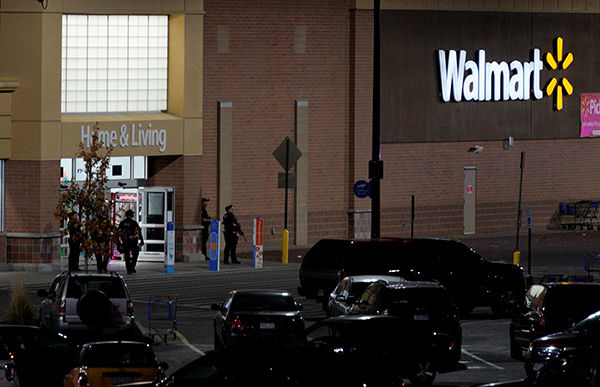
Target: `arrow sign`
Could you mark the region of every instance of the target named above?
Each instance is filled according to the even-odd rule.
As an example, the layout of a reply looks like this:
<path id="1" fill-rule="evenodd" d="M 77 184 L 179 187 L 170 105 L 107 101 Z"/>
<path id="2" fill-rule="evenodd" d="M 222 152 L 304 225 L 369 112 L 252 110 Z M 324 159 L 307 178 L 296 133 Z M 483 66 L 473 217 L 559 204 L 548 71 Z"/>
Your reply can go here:
<path id="1" fill-rule="evenodd" d="M 288 135 L 276 149 L 273 154 L 276 159 L 284 169 L 287 173 L 293 167 L 302 155 L 302 153 Z"/>

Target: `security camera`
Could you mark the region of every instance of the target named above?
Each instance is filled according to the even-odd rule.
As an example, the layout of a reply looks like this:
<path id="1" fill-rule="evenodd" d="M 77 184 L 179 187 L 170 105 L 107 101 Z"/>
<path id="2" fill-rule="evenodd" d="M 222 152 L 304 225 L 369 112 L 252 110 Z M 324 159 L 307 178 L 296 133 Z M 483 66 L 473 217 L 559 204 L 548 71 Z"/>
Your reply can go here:
<path id="1" fill-rule="evenodd" d="M 480 153 L 483 149 L 483 147 L 481 146 L 475 145 L 477 146 L 470 147 L 468 151 L 471 153 Z"/>

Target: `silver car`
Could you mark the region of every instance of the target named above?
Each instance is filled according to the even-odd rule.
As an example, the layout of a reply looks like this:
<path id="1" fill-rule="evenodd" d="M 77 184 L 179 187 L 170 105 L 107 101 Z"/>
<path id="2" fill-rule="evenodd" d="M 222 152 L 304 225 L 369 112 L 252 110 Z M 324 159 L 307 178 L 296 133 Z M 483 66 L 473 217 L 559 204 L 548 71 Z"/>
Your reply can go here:
<path id="1" fill-rule="evenodd" d="M 369 285 L 376 282 L 380 282 L 385 285 L 406 282 L 405 278 L 386 275 L 358 275 L 356 276 L 348 276 L 341 280 L 331 294 L 330 293 L 326 311 L 329 316 L 336 316 L 348 314 L 354 304 Z"/>
<path id="2" fill-rule="evenodd" d="M 38 296 L 43 298 L 39 311 L 40 325 L 50 331 L 67 334 L 96 332 L 104 334 L 125 333 L 132 331 L 134 327 L 134 318 L 133 303 L 126 285 L 122 277 L 116 272 L 105 274 L 91 274 L 64 272 L 56 276 L 49 290 L 42 289 L 37 292 Z"/>

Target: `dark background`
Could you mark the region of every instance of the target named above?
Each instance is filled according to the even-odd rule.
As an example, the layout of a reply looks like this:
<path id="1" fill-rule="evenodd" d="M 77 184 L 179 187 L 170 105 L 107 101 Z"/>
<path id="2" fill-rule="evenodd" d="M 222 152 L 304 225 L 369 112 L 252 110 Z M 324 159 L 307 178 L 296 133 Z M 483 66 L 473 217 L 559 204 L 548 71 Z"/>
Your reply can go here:
<path id="1" fill-rule="evenodd" d="M 600 43 L 600 15 L 585 14 L 421 11 L 382 11 L 381 16 L 381 130 L 383 143 L 406 142 L 496 140 L 512 136 L 516 139 L 578 138 L 580 133 L 580 94 L 600 92 L 600 59 L 595 49 Z M 466 101 L 445 103 L 441 101 L 437 57 L 437 50 L 467 50 L 467 60 L 477 60 L 476 53 L 482 49 L 486 51 L 486 62 L 531 61 L 532 49 L 539 48 L 541 59 L 550 51 L 555 57 L 554 40 L 558 37 L 564 38 L 563 57 L 569 52 L 574 55 L 574 62 L 564 71 L 544 69 L 541 73 L 540 82 L 542 90 L 551 78 L 567 78 L 574 88 L 572 95 L 564 95 L 562 111 L 554 110 L 554 96 L 546 96 L 540 100 L 506 101 Z"/>

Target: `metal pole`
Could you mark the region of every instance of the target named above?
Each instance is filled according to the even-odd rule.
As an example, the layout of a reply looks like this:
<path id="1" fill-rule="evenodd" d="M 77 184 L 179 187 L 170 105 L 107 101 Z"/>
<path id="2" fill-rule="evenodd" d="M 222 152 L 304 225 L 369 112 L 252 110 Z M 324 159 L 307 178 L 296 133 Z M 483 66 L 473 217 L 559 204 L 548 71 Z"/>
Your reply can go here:
<path id="1" fill-rule="evenodd" d="M 373 101 L 372 134 L 372 159 L 369 166 L 369 173 L 371 181 L 371 238 L 380 238 L 380 180 L 382 177 L 382 166 L 380 150 L 380 46 L 380 0 L 374 0 L 374 52 L 373 75 Z"/>
<path id="2" fill-rule="evenodd" d="M 519 233 L 521 225 L 521 218 L 522 212 L 521 208 L 522 194 L 523 178 L 524 162 L 524 158 L 525 152 L 523 151 L 521 152 L 520 173 L 520 181 L 519 194 L 518 205 L 517 224 L 516 241 L 516 245 L 515 252 L 513 258 L 513 263 L 518 265 L 520 263 L 519 240 Z"/>
<path id="3" fill-rule="evenodd" d="M 414 236 L 414 228 L 415 210 L 415 197 L 413 194 L 411 197 L 411 238 L 415 237 Z"/>
<path id="4" fill-rule="evenodd" d="M 284 230 L 287 230 L 288 222 L 288 187 L 289 165 L 289 156 L 290 140 L 288 137 L 286 140 L 286 145 L 285 178 L 285 199 L 284 222 Z"/>

